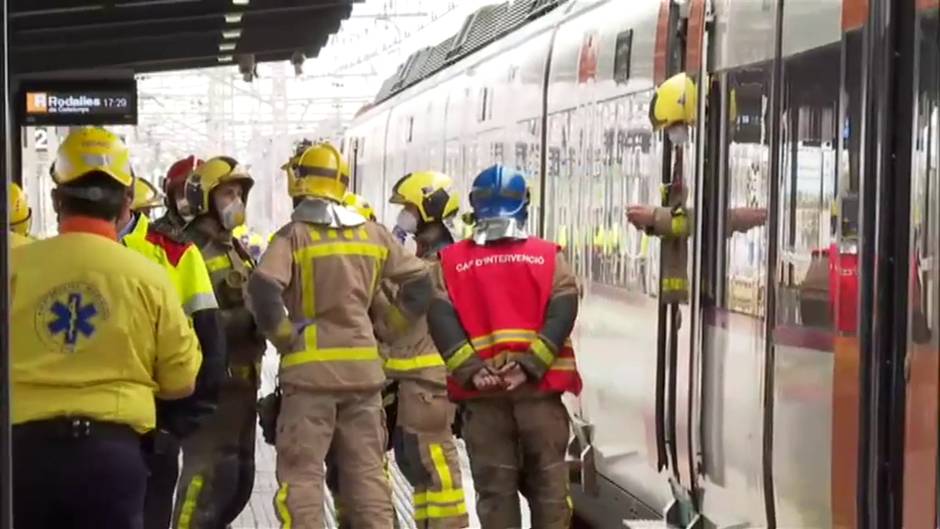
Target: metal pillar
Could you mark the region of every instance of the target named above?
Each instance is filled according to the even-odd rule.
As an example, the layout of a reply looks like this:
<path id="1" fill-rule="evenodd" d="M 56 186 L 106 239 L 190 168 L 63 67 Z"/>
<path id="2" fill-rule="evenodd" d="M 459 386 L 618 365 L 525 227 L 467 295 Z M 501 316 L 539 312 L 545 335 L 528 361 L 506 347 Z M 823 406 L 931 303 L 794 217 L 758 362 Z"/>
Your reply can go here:
<path id="1" fill-rule="evenodd" d="M 13 150 L 11 96 L 8 68 L 8 0 L 0 0 L 0 72 L 0 126 L 2 141 L 0 148 L 0 171 L 2 178 L 0 189 L 0 277 L 2 281 L 0 285 L 0 330 L 0 529 L 12 529 L 12 493 L 10 399 L 10 358 L 9 281 L 9 228 L 8 193 L 12 170 L 12 156 Z"/>

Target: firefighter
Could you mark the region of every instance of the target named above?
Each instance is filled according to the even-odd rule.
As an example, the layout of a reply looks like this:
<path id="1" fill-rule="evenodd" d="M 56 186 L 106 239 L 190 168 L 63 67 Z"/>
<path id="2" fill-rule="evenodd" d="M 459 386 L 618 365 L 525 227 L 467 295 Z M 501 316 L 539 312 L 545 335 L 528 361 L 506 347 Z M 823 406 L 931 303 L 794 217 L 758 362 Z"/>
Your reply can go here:
<path id="1" fill-rule="evenodd" d="M 477 496 L 477 512 L 483 529 L 522 527 L 518 492 L 527 497 L 532 516 L 532 527 L 543 529 L 568 529 L 572 514 L 565 457 L 569 434 L 569 420 L 560 396 L 565 392 L 580 394 L 581 384 L 569 336 L 575 321 L 578 303 L 576 280 L 557 245 L 528 235 L 525 229 L 530 194 L 523 173 L 497 165 L 482 171 L 473 182 L 470 197 L 475 223 L 473 237 L 440 250 L 440 282 L 428 316 L 431 334 L 446 363 L 450 398 L 464 405 L 462 434 L 466 443 Z"/>
<path id="2" fill-rule="evenodd" d="M 21 187 L 15 183 L 9 184 L 9 221 L 10 231 L 21 237 L 11 237 L 11 240 L 31 239 L 30 232 L 32 221 L 32 211 L 29 205 L 27 196 Z"/>
<path id="3" fill-rule="evenodd" d="M 688 189 L 684 182 L 683 158 L 689 139 L 689 127 L 695 123 L 697 111 L 698 89 L 692 79 L 683 72 L 664 81 L 656 90 L 650 105 L 649 116 L 653 130 L 664 130 L 674 149 L 674 163 L 671 182 L 662 186 L 662 205 L 658 207 L 642 205 L 629 205 L 626 212 L 627 220 L 637 228 L 649 235 L 659 237 L 661 242 L 662 268 L 660 274 L 660 303 L 688 302 L 688 239 L 692 231 L 693 213 L 686 207 Z M 767 214 L 765 208 L 729 208 L 727 214 L 727 235 L 737 232 L 743 232 L 765 223 Z M 732 93 L 731 114 L 736 112 L 735 98 Z"/>
<path id="4" fill-rule="evenodd" d="M 373 305 L 380 339 L 389 346 L 385 367 L 387 376 L 398 381 L 397 426 L 391 431 L 397 464 L 414 489 L 413 503 L 417 527 L 432 529 L 462 529 L 469 525 L 461 477 L 459 456 L 452 431 L 456 408 L 447 397 L 445 365 L 429 334 L 426 320 L 420 320 L 412 325 L 406 325 L 392 301 L 394 291 L 391 285 L 383 284 Z M 396 226 L 416 240 L 417 256 L 427 261 L 430 267 L 437 268 L 439 251 L 454 243 L 454 223 L 459 207 L 459 199 L 452 189 L 452 180 L 444 174 L 431 171 L 419 171 L 404 176 L 393 186 L 390 203 L 402 206 Z"/>
<path id="5" fill-rule="evenodd" d="M 342 204 L 350 178 L 341 154 L 332 144 L 314 144 L 286 164 L 289 192 L 296 205 L 290 222 L 278 231 L 248 285 L 249 299 L 258 324 L 281 354 L 279 378 L 282 397 L 276 432 L 278 492 L 274 498 L 281 523 L 297 529 L 323 529 L 324 460 L 331 445 L 336 452 L 343 495 L 353 500 L 356 507 L 349 512 L 350 523 L 357 529 L 389 529 L 393 523 L 390 484 L 383 470 L 386 439 L 381 393 L 385 378 L 368 311 L 377 288 L 386 279 L 400 286 L 396 301 L 404 319 L 411 322 L 423 317 L 430 300 L 431 286 L 427 268 L 421 260 L 407 254 L 389 233 Z"/>
<path id="6" fill-rule="evenodd" d="M 339 485 L 339 467 L 336 458 L 336 451 L 332 445 L 326 456 L 326 484 L 332 494 L 337 528 L 344 529 L 351 527 L 347 510 L 343 503 Z M 391 379 L 387 379 L 382 392 L 382 402 L 386 417 L 386 431 L 390 432 L 395 430 L 397 409 L 396 408 L 398 383 Z M 348 207 L 354 210 L 368 221 L 375 222 L 377 221 L 373 207 L 360 195 L 354 193 L 346 192 L 343 203 Z M 387 356 L 387 346 L 380 341 L 378 345 L 380 354 L 384 360 Z M 393 519 L 395 529 L 399 529 L 400 525 L 397 515 Z M 389 436 L 385 451 L 391 450 L 391 437 Z M 385 470 L 390 479 L 387 457 L 385 463 Z M 376 328 L 377 339 L 381 335 Z M 375 325 L 375 316 L 371 315 Z"/>
<path id="7" fill-rule="evenodd" d="M 163 216 L 154 221 L 154 228 L 161 233 L 179 240 L 187 239 L 184 229 L 188 222 L 193 220 L 191 208 L 185 197 L 185 185 L 187 177 L 204 161 L 191 155 L 175 162 L 169 168 L 163 182 L 163 188 L 166 210 Z"/>
<path id="8" fill-rule="evenodd" d="M 245 304 L 244 287 L 255 265 L 247 251 L 232 234 L 232 230 L 245 222 L 245 204 L 254 180 L 234 158 L 222 156 L 206 160 L 188 175 L 185 185 L 185 205 L 194 219 L 185 227 L 186 237 L 197 245 L 203 254 L 220 309 L 219 318 L 225 337 L 229 376 L 220 389 L 217 410 L 197 432 L 182 440 L 183 464 L 174 515 L 177 529 L 212 529 L 224 527 L 235 519 L 250 499 L 254 478 L 256 396 L 260 381 L 260 361 L 267 346 Z"/>
<path id="9" fill-rule="evenodd" d="M 157 428 L 144 440 L 145 456 L 149 472 L 144 515 L 144 529 L 167 529 L 171 524 L 174 492 L 179 475 L 179 439 L 190 434 L 214 411 L 220 385 L 225 375 L 225 345 L 218 319 L 218 306 L 205 262 L 199 249 L 193 244 L 178 237 L 175 232 L 166 233 L 156 228 L 141 210 L 148 210 L 160 204 L 161 197 L 153 186 L 138 178 L 132 208 L 136 212 L 126 211 L 118 220 L 119 237 L 125 246 L 138 252 L 162 267 L 170 277 L 180 297 L 184 311 L 190 319 L 200 343 L 203 361 L 194 396 L 178 401 L 157 401 Z"/>
<path id="10" fill-rule="evenodd" d="M 18 248 L 13 253 L 12 325 L 18 330 L 12 335 L 12 408 L 14 464 L 13 481 L 15 526 L 22 529 L 79 528 L 139 529 L 141 521 L 147 474 L 141 451 L 141 437 L 155 427 L 154 395 L 167 401 L 192 395 L 201 360 L 196 336 L 191 329 L 169 277 L 160 267 L 116 243 L 115 220 L 131 206 L 134 181 L 127 148 L 117 136 L 105 129 L 86 127 L 70 133 L 61 144 L 52 174 L 56 186 L 51 197 L 60 221 L 58 236 Z"/>

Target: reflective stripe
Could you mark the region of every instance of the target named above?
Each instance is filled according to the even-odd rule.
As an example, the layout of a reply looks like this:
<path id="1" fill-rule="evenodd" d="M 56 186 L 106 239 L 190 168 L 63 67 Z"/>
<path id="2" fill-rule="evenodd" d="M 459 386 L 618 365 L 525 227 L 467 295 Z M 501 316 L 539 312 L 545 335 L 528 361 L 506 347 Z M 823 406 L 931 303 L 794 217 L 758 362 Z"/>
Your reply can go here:
<path id="1" fill-rule="evenodd" d="M 445 365 L 444 361 L 438 353 L 431 353 L 408 358 L 389 358 L 385 363 L 385 369 L 393 371 L 409 371 L 434 367 L 441 367 Z"/>
<path id="2" fill-rule="evenodd" d="M 204 310 L 216 309 L 218 306 L 217 300 L 214 294 L 210 292 L 193 295 L 183 306 L 184 312 L 189 316 L 197 312 Z"/>
<path id="3" fill-rule="evenodd" d="M 428 491 L 414 494 L 415 519 L 419 520 L 444 518 L 460 516 L 467 514 L 463 489 L 453 489 L 453 477 L 446 459 L 442 445 L 438 443 L 432 443 L 428 445 L 430 455 L 440 482 L 441 491 Z"/>
<path id="4" fill-rule="evenodd" d="M 292 529 L 292 518 L 287 503 L 289 485 L 285 483 L 280 485 L 279 489 L 275 497 L 275 505 L 278 517 L 281 522 L 281 529 Z"/>
<path id="5" fill-rule="evenodd" d="M 225 269 L 231 267 L 231 262 L 227 255 L 221 255 L 210 259 L 206 259 L 205 262 L 207 268 L 210 273 Z"/>
<path id="6" fill-rule="evenodd" d="M 663 292 L 681 291 L 687 289 L 687 280 L 684 278 L 663 278 L 661 281 L 661 287 Z"/>
<path id="7" fill-rule="evenodd" d="M 448 491 L 453 489 L 453 481 L 451 473 L 444 454 L 442 445 L 438 443 L 430 443 L 429 448 L 430 456 L 435 468 L 441 483 L 441 491 Z"/>
<path id="8" fill-rule="evenodd" d="M 467 514 L 466 503 L 461 503 L 453 506 L 445 506 L 429 505 L 425 507 L 415 509 L 415 520 L 422 520 L 444 518 L 460 516 Z"/>
<path id="9" fill-rule="evenodd" d="M 358 230 L 358 235 L 360 240 L 364 241 L 369 240 L 368 232 L 365 227 L 360 227 Z"/>
<path id="10" fill-rule="evenodd" d="M 309 349 L 302 352 L 290 353 L 282 357 L 281 363 L 281 367 L 285 368 L 303 364 L 319 362 L 354 361 L 372 361 L 380 359 L 377 347 L 364 347 L 360 348 L 329 348 L 310 350 Z"/>
<path id="11" fill-rule="evenodd" d="M 555 354 L 541 338 L 538 338 L 530 344 L 530 348 L 537 358 L 546 366 L 551 366 L 555 360 Z"/>
<path id="12" fill-rule="evenodd" d="M 475 352 L 474 348 L 468 343 L 464 343 L 461 347 L 450 356 L 450 358 L 446 359 L 446 366 L 448 371 L 452 372 L 457 369 L 472 356 Z"/>
<path id="13" fill-rule="evenodd" d="M 472 338 L 471 342 L 475 350 L 479 350 L 488 348 L 498 344 L 512 342 L 532 342 L 537 338 L 537 334 L 533 331 L 524 329 L 505 329 L 496 331 L 491 334 Z"/>
<path id="14" fill-rule="evenodd" d="M 688 235 L 688 220 L 684 213 L 678 213 L 672 218 L 671 225 L 671 234 L 676 237 Z"/>
<path id="15" fill-rule="evenodd" d="M 187 529 L 191 528 L 193 515 L 196 508 L 199 496 L 204 485 L 204 478 L 200 475 L 195 475 L 186 488 L 185 500 L 181 507 L 178 525 L 179 529 Z"/>
<path id="16" fill-rule="evenodd" d="M 383 261 L 387 258 L 389 250 L 382 246 L 375 244 L 359 242 L 337 242 L 335 243 L 327 243 L 309 246 L 296 250 L 293 255 L 295 262 L 302 263 L 307 260 L 338 255 L 358 255 L 372 257 Z M 336 233 L 331 230 L 330 233 Z"/>
<path id="17" fill-rule="evenodd" d="M 551 365 L 549 369 L 553 371 L 574 371 L 577 369 L 576 364 L 576 360 L 573 358 L 556 358 L 554 362 Z"/>
<path id="18" fill-rule="evenodd" d="M 414 501 L 416 505 L 423 505 L 431 503 L 444 504 L 456 503 L 457 502 L 464 501 L 465 497 L 463 489 L 451 489 L 437 492 L 429 491 L 418 493 L 414 493 Z"/>

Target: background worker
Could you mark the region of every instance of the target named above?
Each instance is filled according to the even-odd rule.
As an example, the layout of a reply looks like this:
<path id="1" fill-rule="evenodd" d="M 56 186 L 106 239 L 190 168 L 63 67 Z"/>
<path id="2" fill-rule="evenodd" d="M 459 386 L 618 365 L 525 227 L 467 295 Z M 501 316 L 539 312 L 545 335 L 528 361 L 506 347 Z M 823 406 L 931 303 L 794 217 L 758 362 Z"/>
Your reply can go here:
<path id="1" fill-rule="evenodd" d="M 195 245 L 180 238 L 177 231 L 166 233 L 155 228 L 146 214 L 139 212 L 160 205 L 162 198 L 153 186 L 138 178 L 132 209 L 122 213 L 117 222 L 119 236 L 123 244 L 159 265 L 168 275 L 177 291 L 185 313 L 189 317 L 200 343 L 203 360 L 194 394 L 188 398 L 174 401 L 157 400 L 157 428 L 144 439 L 145 456 L 149 472 L 144 521 L 144 529 L 167 529 L 171 524 L 174 494 L 179 475 L 179 440 L 193 433 L 204 420 L 215 411 L 219 388 L 226 375 L 226 365 L 224 336 L 218 320 L 218 306 L 205 262 L 200 251 Z"/>
<path id="2" fill-rule="evenodd" d="M 166 209 L 164 215 L 154 221 L 153 225 L 156 230 L 166 235 L 179 240 L 188 240 L 184 230 L 187 223 L 193 220 L 191 208 L 185 196 L 185 186 L 187 177 L 204 161 L 191 155 L 173 163 L 169 168 L 164 178 L 162 185 Z"/>
<path id="3" fill-rule="evenodd" d="M 473 182 L 470 199 L 475 221 L 473 237 L 440 250 L 441 281 L 428 315 L 431 335 L 447 366 L 450 397 L 466 406 L 462 431 L 467 446 L 477 497 L 477 510 L 483 529 L 522 527 L 518 492 L 528 498 L 533 526 L 542 529 L 569 529 L 572 514 L 568 492 L 568 472 L 564 461 L 569 434 L 568 414 L 560 399 L 563 392 L 578 394 L 582 388 L 569 338 L 577 313 L 578 300 L 576 280 L 557 245 L 526 234 L 529 192 L 523 173 L 497 165 L 481 172 Z"/>
<path id="4" fill-rule="evenodd" d="M 100 128 L 83 128 L 71 133 L 61 144 L 52 174 L 54 180 L 53 203 L 60 220 L 59 236 L 19 247 L 12 254 L 12 392 L 14 471 L 14 522 L 17 529 L 78 528 L 140 529 L 147 473 L 140 449 L 141 437 L 155 427 L 154 396 L 171 401 L 191 395 L 201 360 L 198 345 L 168 275 L 158 266 L 116 242 L 115 220 L 131 206 L 134 179 L 127 149 L 117 136 Z"/>
<path id="5" fill-rule="evenodd" d="M 324 460 L 332 444 L 338 460 L 342 494 L 356 505 L 348 514 L 355 529 L 389 529 L 393 523 L 390 483 L 383 472 L 386 438 L 381 396 L 385 376 L 368 311 L 379 283 L 387 279 L 401 286 L 396 302 L 409 322 L 424 316 L 429 300 L 431 286 L 425 263 L 405 252 L 389 233 L 342 204 L 349 178 L 347 166 L 335 146 L 320 143 L 307 149 L 287 164 L 289 192 L 296 204 L 290 222 L 276 233 L 248 287 L 251 306 L 259 325 L 281 354 L 280 379 L 282 398 L 276 437 L 278 490 L 275 500 L 281 523 L 297 529 L 323 529 Z"/>
<path id="6" fill-rule="evenodd" d="M 28 203 L 28 197 L 21 187 L 15 183 L 11 183 L 9 189 L 9 221 L 10 231 L 18 236 L 11 237 L 11 241 L 26 239 L 27 241 L 32 238 L 30 232 L 32 221 L 32 211 Z"/>
<path id="7" fill-rule="evenodd" d="M 418 528 L 441 529 L 462 529 L 469 525 L 460 469 L 460 461 L 452 430 L 456 409 L 447 394 L 445 365 L 430 336 L 426 318 L 410 323 L 401 317 L 393 301 L 395 297 L 394 285 L 383 283 L 373 305 L 378 335 L 387 346 L 386 376 L 398 382 L 397 425 L 392 431 L 396 462 L 414 489 L 415 520 Z M 405 175 L 393 186 L 390 203 L 403 206 L 396 224 L 399 229 L 415 239 L 418 257 L 426 261 L 433 270 L 438 268 L 439 251 L 453 243 L 452 227 L 459 208 L 459 198 L 452 192 L 452 180 L 441 172 L 421 171 Z"/>
<path id="8" fill-rule="evenodd" d="M 178 529 L 215 529 L 224 527 L 235 519 L 250 499 L 255 473 L 256 398 L 260 379 L 260 361 L 267 346 L 245 304 L 243 288 L 256 264 L 231 231 L 245 222 L 245 204 L 254 180 L 235 159 L 223 156 L 209 159 L 190 173 L 185 184 L 186 206 L 194 218 L 185 229 L 185 236 L 198 246 L 204 257 L 219 306 L 219 320 L 225 336 L 229 376 L 220 387 L 217 411 L 193 434 L 181 441 L 184 458 L 174 516 Z"/>

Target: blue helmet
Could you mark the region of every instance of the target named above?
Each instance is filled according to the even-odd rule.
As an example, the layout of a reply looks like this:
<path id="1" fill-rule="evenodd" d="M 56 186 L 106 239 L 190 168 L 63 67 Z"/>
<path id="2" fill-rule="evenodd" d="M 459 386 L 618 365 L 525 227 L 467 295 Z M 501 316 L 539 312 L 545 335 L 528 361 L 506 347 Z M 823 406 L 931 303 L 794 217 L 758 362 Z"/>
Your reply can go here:
<path id="1" fill-rule="evenodd" d="M 523 224 L 527 219 L 529 200 L 529 189 L 523 172 L 500 165 L 495 165 L 482 171 L 473 181 L 470 194 L 470 202 L 475 220 L 483 220 L 497 218 L 513 218 Z"/>

